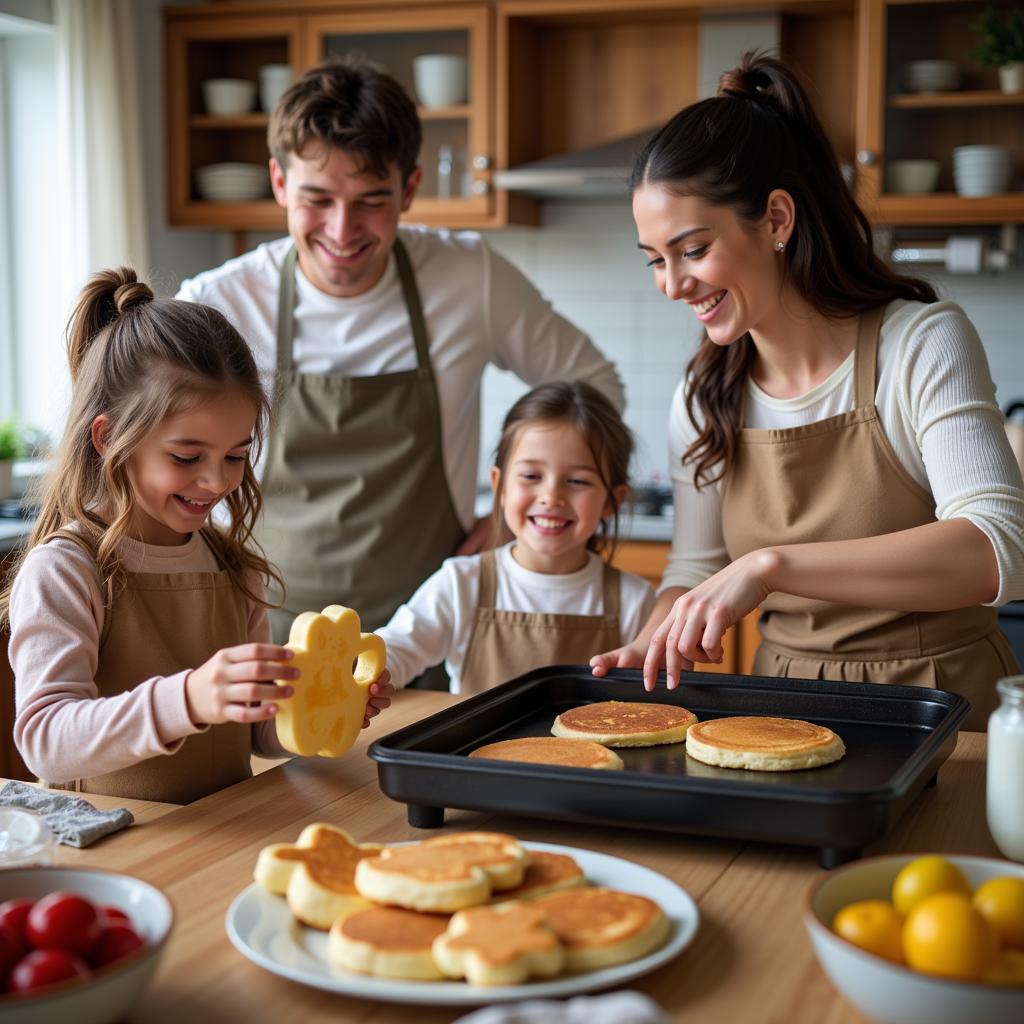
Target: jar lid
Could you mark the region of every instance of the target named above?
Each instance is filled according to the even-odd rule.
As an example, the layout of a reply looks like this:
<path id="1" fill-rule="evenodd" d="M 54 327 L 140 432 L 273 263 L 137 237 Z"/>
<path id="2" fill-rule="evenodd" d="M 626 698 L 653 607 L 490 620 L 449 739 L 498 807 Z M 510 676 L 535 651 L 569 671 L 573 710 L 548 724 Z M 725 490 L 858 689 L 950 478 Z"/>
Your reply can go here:
<path id="1" fill-rule="evenodd" d="M 54 835 L 43 817 L 33 811 L 14 807 L 0 807 L 0 868 L 10 868 L 50 862 L 55 842 Z"/>

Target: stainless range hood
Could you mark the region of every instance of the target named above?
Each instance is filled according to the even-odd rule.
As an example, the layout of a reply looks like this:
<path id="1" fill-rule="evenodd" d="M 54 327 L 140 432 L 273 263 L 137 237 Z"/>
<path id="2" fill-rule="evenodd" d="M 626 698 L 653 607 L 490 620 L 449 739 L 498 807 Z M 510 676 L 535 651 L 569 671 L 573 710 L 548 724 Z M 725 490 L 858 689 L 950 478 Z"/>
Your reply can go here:
<path id="1" fill-rule="evenodd" d="M 495 171 L 494 182 L 497 187 L 542 198 L 586 198 L 603 197 L 626 198 L 628 194 L 628 181 L 636 157 L 655 129 L 651 128 L 641 132 L 607 143 L 570 153 L 526 163 L 515 168 Z"/>

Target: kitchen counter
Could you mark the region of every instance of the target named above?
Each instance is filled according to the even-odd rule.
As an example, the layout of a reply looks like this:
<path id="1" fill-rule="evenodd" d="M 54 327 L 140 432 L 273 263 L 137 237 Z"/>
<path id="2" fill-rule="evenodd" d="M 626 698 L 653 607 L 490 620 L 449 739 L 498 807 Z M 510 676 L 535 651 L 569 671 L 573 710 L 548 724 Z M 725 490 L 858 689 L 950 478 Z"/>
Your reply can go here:
<path id="1" fill-rule="evenodd" d="M 376 766 L 365 754 L 370 741 L 453 703 L 450 694 L 404 690 L 342 760 L 293 760 L 185 808 L 90 796 L 100 807 L 127 806 L 137 812 L 138 824 L 85 850 L 58 847 L 58 863 L 123 870 L 160 886 L 175 904 L 176 925 L 159 971 L 130 1019 L 149 1022 L 192 1020 L 207 1022 L 358 1021 L 368 1024 L 447 1024 L 469 1011 L 453 1007 L 406 1006 L 347 998 L 295 984 L 260 969 L 233 950 L 223 924 L 230 901 L 250 883 L 258 852 L 266 843 L 295 841 L 304 825 L 320 820 L 343 827 L 361 841 L 392 842 L 429 836 L 407 825 L 404 805 L 392 802 L 378 789 Z M 805 889 L 821 872 L 812 849 L 596 827 L 462 811 L 448 811 L 446 829 L 485 829 L 511 832 L 520 838 L 596 849 L 655 869 L 683 886 L 699 904 L 702 925 L 692 946 L 669 964 L 629 985 L 650 995 L 674 1020 L 712 1024 L 725 1020 L 860 1024 L 865 1020 L 836 993 L 815 960 L 800 917 Z M 925 791 L 890 835 L 866 852 L 873 853 L 903 850 L 998 855 L 985 824 L 985 735 L 962 732 L 955 752 L 939 773 L 938 786 Z"/>

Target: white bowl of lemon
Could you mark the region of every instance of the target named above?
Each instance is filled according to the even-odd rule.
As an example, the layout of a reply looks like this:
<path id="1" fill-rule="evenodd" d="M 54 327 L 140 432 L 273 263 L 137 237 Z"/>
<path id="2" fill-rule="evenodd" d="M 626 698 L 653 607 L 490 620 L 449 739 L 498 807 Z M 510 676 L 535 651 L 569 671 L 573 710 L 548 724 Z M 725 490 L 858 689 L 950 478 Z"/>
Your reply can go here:
<path id="1" fill-rule="evenodd" d="M 1020 1024 L 1024 1017 L 1024 865 L 991 858 L 908 854 L 867 858 L 831 871 L 812 884 L 805 903 L 804 922 L 819 962 L 838 991 L 863 1013 L 884 1024 L 961 1024 L 967 1020 L 995 1024 Z"/>

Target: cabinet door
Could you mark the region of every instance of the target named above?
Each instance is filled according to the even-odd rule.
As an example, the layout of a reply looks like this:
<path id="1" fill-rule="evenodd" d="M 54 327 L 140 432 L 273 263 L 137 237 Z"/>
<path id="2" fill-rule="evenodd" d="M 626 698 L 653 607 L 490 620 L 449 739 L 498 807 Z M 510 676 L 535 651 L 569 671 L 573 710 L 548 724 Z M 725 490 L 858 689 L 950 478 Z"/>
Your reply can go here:
<path id="1" fill-rule="evenodd" d="M 857 199 L 875 223 L 913 226 L 999 223 L 1024 221 L 1024 192 L 1018 171 L 1005 189 L 993 194 L 969 195 L 970 185 L 958 186 L 953 166 L 954 148 L 967 145 L 1003 146 L 1010 151 L 1012 163 L 1019 169 L 1024 155 L 1024 94 L 1001 93 L 995 69 L 982 67 L 970 54 L 978 40 L 970 26 L 987 5 L 980 3 L 953 3 L 942 0 L 861 0 L 858 13 Z M 938 163 L 938 178 L 933 191 L 910 192 L 894 178 L 892 163 L 906 160 L 930 160 Z M 915 81 L 909 64 L 922 61 L 950 61 L 956 80 L 943 84 Z"/>
<path id="2" fill-rule="evenodd" d="M 271 197 L 266 136 L 269 117 L 261 96 L 261 69 L 269 65 L 298 65 L 300 19 L 280 16 L 208 17 L 195 14 L 177 17 L 172 7 L 166 13 L 168 160 L 168 215 L 170 224 L 243 230 L 284 229 L 285 213 Z M 211 101 L 228 102 L 230 110 L 211 111 Z M 216 96 L 217 80 L 232 82 Z"/>
<path id="3" fill-rule="evenodd" d="M 422 182 L 406 219 L 414 222 L 454 227 L 485 226 L 494 213 L 491 178 L 493 105 L 491 56 L 491 12 L 486 6 L 478 5 L 461 7 L 436 7 L 366 11 L 309 17 L 305 22 L 303 65 L 310 66 L 330 56 L 358 53 L 385 67 L 416 98 L 423 129 L 423 144 L 420 160 L 423 171 Z M 427 81 L 418 90 L 414 62 L 424 55 L 447 55 L 465 60 L 465 92 L 440 97 L 426 93 Z"/>

